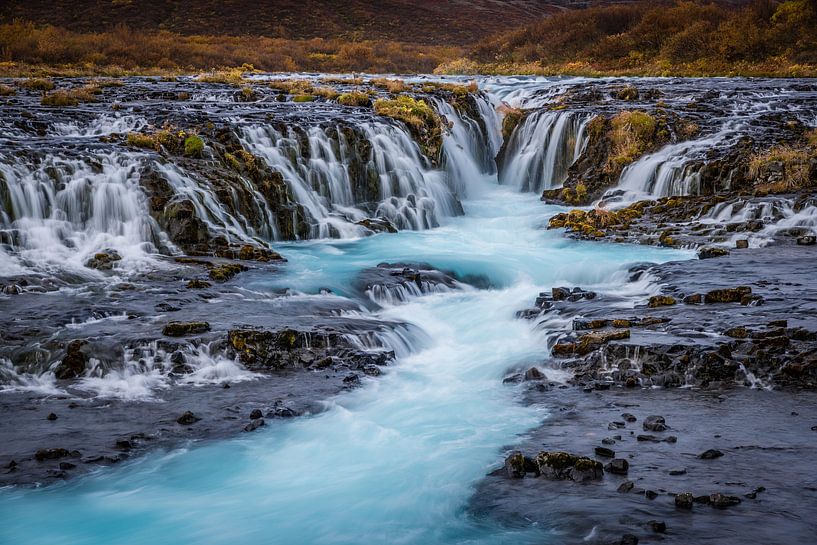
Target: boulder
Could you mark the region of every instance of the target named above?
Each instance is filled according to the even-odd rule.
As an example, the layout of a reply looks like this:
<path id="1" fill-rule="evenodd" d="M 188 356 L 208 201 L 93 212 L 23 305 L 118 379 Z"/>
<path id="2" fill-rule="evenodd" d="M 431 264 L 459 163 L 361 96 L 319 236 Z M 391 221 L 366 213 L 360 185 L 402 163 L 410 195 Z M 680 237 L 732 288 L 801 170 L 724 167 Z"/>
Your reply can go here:
<path id="1" fill-rule="evenodd" d="M 740 286 L 733 288 L 710 290 L 704 297 L 704 303 L 708 304 L 723 303 L 740 303 L 743 297 L 752 293 L 752 288 L 748 286 Z"/>
<path id="2" fill-rule="evenodd" d="M 163 335 L 173 337 L 180 337 L 191 334 L 198 334 L 210 331 L 210 325 L 208 322 L 200 321 L 189 322 L 171 321 L 163 327 Z"/>
<path id="3" fill-rule="evenodd" d="M 686 492 L 684 493 L 680 493 L 675 496 L 675 506 L 681 509 L 692 510 L 694 498 L 692 493 Z"/>
<path id="4" fill-rule="evenodd" d="M 190 411 L 186 411 L 180 416 L 176 420 L 178 424 L 185 425 L 191 425 L 202 419 L 195 415 Z"/>
<path id="5" fill-rule="evenodd" d="M 699 249 L 697 253 L 699 259 L 706 259 L 724 256 L 729 255 L 729 251 L 725 248 L 714 246 L 708 246 Z"/>
<path id="6" fill-rule="evenodd" d="M 642 425 L 645 431 L 661 432 L 665 431 L 670 428 L 666 424 L 665 417 L 656 415 L 652 415 L 647 417 L 644 421 Z"/>
<path id="7" fill-rule="evenodd" d="M 629 468 L 629 463 L 626 459 L 620 458 L 614 459 L 603 468 L 607 471 L 612 474 L 621 475 L 627 475 Z"/>
<path id="8" fill-rule="evenodd" d="M 60 363 L 55 370 L 55 375 L 57 379 L 72 379 L 80 376 L 85 372 L 86 364 L 86 356 L 82 351 L 82 347 L 87 344 L 84 340 L 75 340 L 70 343 L 67 348 L 64 356 Z"/>
<path id="9" fill-rule="evenodd" d="M 716 449 L 710 449 L 698 455 L 700 459 L 707 460 L 716 459 L 724 456 L 724 453 Z"/>

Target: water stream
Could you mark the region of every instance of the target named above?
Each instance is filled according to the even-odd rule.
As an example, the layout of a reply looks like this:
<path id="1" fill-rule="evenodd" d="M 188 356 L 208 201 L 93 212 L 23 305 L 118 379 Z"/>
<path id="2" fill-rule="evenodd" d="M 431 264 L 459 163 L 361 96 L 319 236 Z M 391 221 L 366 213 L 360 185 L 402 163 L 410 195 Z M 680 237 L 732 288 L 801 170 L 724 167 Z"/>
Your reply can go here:
<path id="1" fill-rule="evenodd" d="M 478 519 L 464 509 L 473 486 L 496 462 L 503 446 L 547 416 L 515 403 L 515 389 L 501 386 L 501 378 L 511 367 L 537 364 L 544 357 L 544 333 L 513 316 L 538 290 L 564 283 L 615 291 L 627 281 L 626 263 L 675 259 L 686 254 L 649 248 L 576 243 L 539 227 L 557 209 L 545 207 L 534 196 L 491 184 L 482 188 L 482 197 L 465 202 L 465 214 L 434 230 L 405 232 L 350 241 L 330 240 L 296 243 L 281 247 L 290 261 L 285 276 L 256 281 L 255 289 L 273 289 L 282 286 L 313 293 L 325 286 L 342 293 L 357 271 L 384 261 L 427 261 L 438 267 L 487 277 L 494 287 L 426 295 L 380 311 L 377 315 L 417 324 L 425 334 L 411 340 L 413 352 L 400 358 L 386 376 L 332 400 L 329 411 L 283 425 L 276 425 L 235 440 L 153 454 L 123 466 L 43 490 L 5 490 L 0 505 L 0 542 L 65 544 L 210 543 L 541 543 L 549 540 L 542 530 L 503 528 Z"/>

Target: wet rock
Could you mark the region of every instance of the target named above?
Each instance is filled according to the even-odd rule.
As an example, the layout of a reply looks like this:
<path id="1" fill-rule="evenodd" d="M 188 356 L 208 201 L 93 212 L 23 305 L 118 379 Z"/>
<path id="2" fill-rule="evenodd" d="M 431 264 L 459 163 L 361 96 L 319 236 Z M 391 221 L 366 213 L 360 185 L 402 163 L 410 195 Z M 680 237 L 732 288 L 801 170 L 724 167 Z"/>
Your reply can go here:
<path id="1" fill-rule="evenodd" d="M 645 490 L 644 494 L 647 499 L 649 500 L 653 500 L 658 497 L 658 493 L 652 490 Z"/>
<path id="2" fill-rule="evenodd" d="M 55 375 L 57 379 L 71 379 L 80 376 L 85 372 L 86 364 L 86 357 L 82 350 L 83 346 L 87 345 L 86 341 L 80 340 L 75 340 L 70 343 L 62 360 L 55 370 Z"/>
<path id="3" fill-rule="evenodd" d="M 582 356 L 587 354 L 614 340 L 621 340 L 630 338 L 630 330 L 626 329 L 622 330 L 598 331 L 582 335 L 576 342 L 561 342 L 554 345 L 552 352 L 555 357 L 568 357 L 572 355 L 577 355 Z"/>
<path id="4" fill-rule="evenodd" d="M 731 303 L 740 302 L 745 295 L 750 295 L 752 292 L 752 288 L 747 286 L 739 286 L 735 288 L 721 289 L 709 291 L 704 297 L 705 304 L 726 303 Z"/>
<path id="5" fill-rule="evenodd" d="M 508 477 L 513 478 L 522 478 L 529 474 L 539 477 L 539 468 L 536 462 L 532 459 L 523 455 L 520 451 L 515 451 L 508 456 L 505 461 L 505 471 Z"/>
<path id="6" fill-rule="evenodd" d="M 700 294 L 693 294 L 685 297 L 684 298 L 682 303 L 692 305 L 697 304 L 703 304 L 703 296 Z"/>
<path id="7" fill-rule="evenodd" d="M 651 531 L 655 533 L 666 533 L 667 527 L 666 523 L 663 521 L 654 520 L 650 520 L 647 524 Z"/>
<path id="8" fill-rule="evenodd" d="M 595 447 L 594 451 L 597 456 L 611 458 L 615 458 L 615 452 L 609 448 L 603 447 Z"/>
<path id="9" fill-rule="evenodd" d="M 620 545 L 638 545 L 639 541 L 638 537 L 632 534 L 624 534 L 621 539 L 617 543 Z"/>
<path id="10" fill-rule="evenodd" d="M 343 380 L 343 384 L 348 387 L 358 387 L 361 383 L 360 376 L 354 373 L 349 373 Z"/>
<path id="11" fill-rule="evenodd" d="M 724 335 L 737 339 L 746 339 L 749 335 L 748 331 L 745 327 L 739 326 L 735 327 L 729 329 L 724 332 Z"/>
<path id="12" fill-rule="evenodd" d="M 210 331 L 210 323 L 201 321 L 192 322 L 170 321 L 163 329 L 163 335 L 173 337 L 180 337 L 192 334 L 198 334 Z"/>
<path id="13" fill-rule="evenodd" d="M 635 486 L 633 481 L 628 481 L 623 482 L 617 489 L 617 492 L 622 493 L 627 493 L 633 490 L 634 486 Z"/>
<path id="14" fill-rule="evenodd" d="M 678 476 L 685 475 L 687 472 L 686 468 L 674 468 L 669 470 L 669 475 L 674 476 Z"/>
<path id="15" fill-rule="evenodd" d="M 259 409 L 254 409 L 250 414 L 250 418 L 251 420 L 255 420 L 263 417 L 263 412 Z"/>
<path id="16" fill-rule="evenodd" d="M 243 427 L 244 432 L 251 432 L 265 425 L 265 422 L 263 418 L 258 418 Z"/>
<path id="17" fill-rule="evenodd" d="M 677 508 L 688 510 L 691 510 L 693 506 L 693 494 L 688 492 L 676 494 L 674 502 Z"/>
<path id="18" fill-rule="evenodd" d="M 603 468 L 601 463 L 586 457 L 582 457 L 559 451 L 542 451 L 537 456 L 535 460 L 541 476 L 549 479 L 560 480 L 572 480 L 578 482 L 590 480 L 600 480 L 603 476 Z"/>
<path id="19" fill-rule="evenodd" d="M 725 256 L 729 255 L 729 251 L 724 248 L 720 247 L 704 247 L 699 249 L 697 253 L 699 259 L 706 259 Z"/>
<path id="20" fill-rule="evenodd" d="M 204 289 L 212 287 L 212 283 L 202 280 L 198 279 L 194 279 L 187 282 L 186 287 L 188 289 Z"/>
<path id="21" fill-rule="evenodd" d="M 748 249 L 749 245 L 749 243 L 748 239 L 739 239 L 737 240 L 736 241 L 736 249 Z"/>
<path id="22" fill-rule="evenodd" d="M 186 411 L 180 416 L 176 420 L 178 424 L 185 425 L 191 425 L 202 419 L 195 415 L 190 411 Z"/>
<path id="23" fill-rule="evenodd" d="M 52 421 L 54 421 L 58 418 L 56 414 L 52 412 L 47 416 L 47 420 Z"/>
<path id="24" fill-rule="evenodd" d="M 764 492 L 765 492 L 766 488 L 762 486 L 755 488 L 752 492 L 745 494 L 745 497 L 749 499 L 756 499 L 758 494 Z"/>
<path id="25" fill-rule="evenodd" d="M 74 469 L 77 467 L 75 463 L 67 462 L 64 461 L 59 463 L 59 469 L 64 471 L 68 471 L 69 470 Z"/>
<path id="26" fill-rule="evenodd" d="M 724 453 L 716 449 L 710 449 L 697 456 L 701 459 L 706 460 L 710 460 L 719 458 L 725 455 Z"/>
<path id="27" fill-rule="evenodd" d="M 796 239 L 796 245 L 809 246 L 817 244 L 817 237 L 810 235 L 802 236 Z"/>
<path id="28" fill-rule="evenodd" d="M 70 452 L 64 448 L 50 448 L 48 449 L 43 449 L 37 450 L 34 456 L 35 460 L 40 461 L 50 460 L 54 460 L 70 456 Z"/>
<path id="29" fill-rule="evenodd" d="M 644 421 L 642 425 L 645 431 L 661 432 L 665 431 L 670 428 L 666 424 L 665 417 L 656 415 L 652 415 L 647 417 Z"/>
<path id="30" fill-rule="evenodd" d="M 720 493 L 715 493 L 709 496 L 709 502 L 712 507 L 720 509 L 725 509 L 737 505 L 741 503 L 741 499 L 736 496 L 731 496 Z"/>
<path id="31" fill-rule="evenodd" d="M 622 413 L 621 417 L 627 422 L 632 423 L 637 421 L 637 420 L 636 416 L 630 413 Z"/>
<path id="32" fill-rule="evenodd" d="M 526 371 L 524 375 L 524 380 L 529 381 L 537 381 L 548 380 L 544 373 L 542 373 L 537 367 L 532 367 Z"/>
<path id="33" fill-rule="evenodd" d="M 655 308 L 665 306 L 671 306 L 677 304 L 675 297 L 660 295 L 650 297 L 648 305 L 651 308 Z"/>
<path id="34" fill-rule="evenodd" d="M 117 450 L 125 451 L 125 452 L 129 451 L 134 447 L 133 443 L 129 440 L 117 440 L 114 447 Z"/>
<path id="35" fill-rule="evenodd" d="M 231 279 L 239 273 L 248 269 L 246 267 L 240 264 L 230 263 L 229 264 L 225 264 L 214 267 L 209 271 L 209 278 L 214 281 L 223 283 Z"/>
<path id="36" fill-rule="evenodd" d="M 85 263 L 86 267 L 99 270 L 111 270 L 116 262 L 121 261 L 122 257 L 114 250 L 106 250 L 95 255 Z"/>
<path id="37" fill-rule="evenodd" d="M 625 459 L 620 458 L 616 458 L 606 465 L 604 468 L 608 473 L 619 475 L 627 475 L 629 468 L 629 462 Z"/>

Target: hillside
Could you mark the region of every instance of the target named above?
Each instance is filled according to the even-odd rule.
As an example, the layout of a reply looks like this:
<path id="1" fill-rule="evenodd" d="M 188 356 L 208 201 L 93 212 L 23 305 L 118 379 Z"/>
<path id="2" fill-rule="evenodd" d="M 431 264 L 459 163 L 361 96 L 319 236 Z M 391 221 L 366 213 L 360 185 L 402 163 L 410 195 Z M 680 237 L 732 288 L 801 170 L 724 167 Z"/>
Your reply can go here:
<path id="1" fill-rule="evenodd" d="M 193 2 L 150 0 L 53 0 L 10 1 L 2 12 L 0 23 L 18 19 L 49 24 L 79 32 L 95 32 L 111 29 L 122 23 L 139 30 L 165 30 L 185 35 L 193 34 L 273 37 L 294 39 L 331 38 L 338 37 L 375 40 L 396 40 L 421 44 L 454 45 L 474 43 L 479 38 L 545 17 L 565 6 L 577 4 L 568 0 L 542 2 L 535 0 L 479 0 L 475 1 L 455 0 L 381 0 L 377 2 L 350 0 L 340 3 L 330 0 L 229 0 L 222 2 Z"/>

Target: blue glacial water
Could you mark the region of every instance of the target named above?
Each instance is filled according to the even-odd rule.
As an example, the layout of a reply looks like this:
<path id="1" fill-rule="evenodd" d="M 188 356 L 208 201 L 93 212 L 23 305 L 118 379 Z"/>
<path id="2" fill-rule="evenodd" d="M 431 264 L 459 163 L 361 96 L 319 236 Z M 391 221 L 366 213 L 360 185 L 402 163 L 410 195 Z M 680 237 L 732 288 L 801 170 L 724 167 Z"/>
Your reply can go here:
<path id="1" fill-rule="evenodd" d="M 252 289 L 290 288 L 309 293 L 325 287 L 343 295 L 359 270 L 387 261 L 427 262 L 442 269 L 487 277 L 493 288 L 431 295 L 379 311 L 376 315 L 414 323 L 424 332 L 411 354 L 398 359 L 385 376 L 330 401 L 331 409 L 318 415 L 268 427 L 236 439 L 152 454 L 127 464 L 45 489 L 13 489 L 0 491 L 0 544 L 169 544 L 460 544 L 547 543 L 553 540 L 541 529 L 509 529 L 474 517 L 465 509 L 474 485 L 502 459 L 502 448 L 548 416 L 516 402 L 514 389 L 500 383 L 509 368 L 540 363 L 546 358 L 545 331 L 513 316 L 516 311 L 530 306 L 538 292 L 556 285 L 579 285 L 603 291 L 625 290 L 627 264 L 690 258 L 687 252 L 633 246 L 575 242 L 541 228 L 557 208 L 545 206 L 534 196 L 491 185 L 465 204 L 466 213 L 433 230 L 342 241 L 317 241 L 279 246 L 289 260 L 283 275 L 253 281 Z M 628 285 L 634 295 L 647 287 Z"/>

